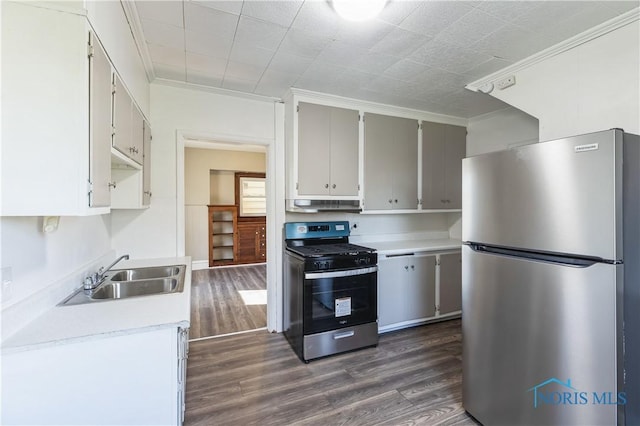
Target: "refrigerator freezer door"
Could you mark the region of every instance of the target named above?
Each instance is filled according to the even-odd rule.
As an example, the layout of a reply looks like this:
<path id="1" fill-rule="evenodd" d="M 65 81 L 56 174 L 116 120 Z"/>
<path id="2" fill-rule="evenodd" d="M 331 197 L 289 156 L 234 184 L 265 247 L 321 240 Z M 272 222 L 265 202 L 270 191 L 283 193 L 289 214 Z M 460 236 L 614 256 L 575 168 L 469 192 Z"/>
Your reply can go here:
<path id="1" fill-rule="evenodd" d="M 463 159 L 463 240 L 491 245 L 595 257 L 610 260 L 622 260 L 622 209 L 616 209 L 622 198 L 622 132 L 617 129 L 520 147 L 470 158 Z"/>
<path id="2" fill-rule="evenodd" d="M 465 409 L 484 425 L 554 425 L 617 424 L 617 396 L 619 380 L 616 367 L 620 361 L 619 339 L 616 333 L 616 282 L 622 272 L 622 266 L 597 263 L 584 268 L 532 261 L 522 258 L 475 252 L 468 246 L 462 247 L 463 324 L 463 404 Z"/>

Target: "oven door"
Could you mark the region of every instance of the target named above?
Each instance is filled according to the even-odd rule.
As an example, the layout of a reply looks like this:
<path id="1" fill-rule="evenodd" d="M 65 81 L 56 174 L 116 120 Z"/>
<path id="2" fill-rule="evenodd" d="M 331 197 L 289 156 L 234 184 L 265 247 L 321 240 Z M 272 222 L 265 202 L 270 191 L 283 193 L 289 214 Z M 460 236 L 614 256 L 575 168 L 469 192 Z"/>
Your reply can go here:
<path id="1" fill-rule="evenodd" d="M 304 277 L 303 304 L 303 331 L 306 335 L 377 321 L 377 266 L 362 268 L 334 271 L 305 272 Z"/>

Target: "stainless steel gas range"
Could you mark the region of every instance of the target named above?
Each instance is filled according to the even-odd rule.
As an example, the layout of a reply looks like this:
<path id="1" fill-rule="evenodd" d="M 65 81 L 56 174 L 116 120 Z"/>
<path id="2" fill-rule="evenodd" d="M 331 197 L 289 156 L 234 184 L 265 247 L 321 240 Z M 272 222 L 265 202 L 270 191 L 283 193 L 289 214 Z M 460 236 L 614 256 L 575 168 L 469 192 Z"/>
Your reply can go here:
<path id="1" fill-rule="evenodd" d="M 349 243 L 350 226 L 348 221 L 330 222 L 299 222 L 285 223 L 284 278 L 284 333 L 295 352 L 305 362 L 317 358 L 378 344 L 377 304 L 377 252 L 373 249 Z"/>

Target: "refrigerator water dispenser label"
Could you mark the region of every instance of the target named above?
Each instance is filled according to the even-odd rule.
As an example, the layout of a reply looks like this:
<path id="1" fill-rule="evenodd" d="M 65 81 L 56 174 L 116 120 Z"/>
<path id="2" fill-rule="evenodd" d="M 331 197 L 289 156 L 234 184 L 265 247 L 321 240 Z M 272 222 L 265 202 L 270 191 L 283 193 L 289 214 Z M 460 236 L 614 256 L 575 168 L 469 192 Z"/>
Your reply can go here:
<path id="1" fill-rule="evenodd" d="M 347 316 L 351 315 L 351 297 L 344 297 L 335 299 L 335 317 Z"/>
<path id="2" fill-rule="evenodd" d="M 574 151 L 577 153 L 588 151 L 598 150 L 599 148 L 599 144 L 597 143 L 591 143 L 593 144 L 589 144 L 579 145 L 574 147 Z"/>

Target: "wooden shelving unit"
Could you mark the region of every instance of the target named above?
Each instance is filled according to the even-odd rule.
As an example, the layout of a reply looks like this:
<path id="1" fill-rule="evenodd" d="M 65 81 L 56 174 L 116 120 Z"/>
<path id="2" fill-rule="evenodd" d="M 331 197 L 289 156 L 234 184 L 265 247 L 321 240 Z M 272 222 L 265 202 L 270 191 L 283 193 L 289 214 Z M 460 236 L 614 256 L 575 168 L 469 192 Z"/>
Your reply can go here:
<path id="1" fill-rule="evenodd" d="M 216 266 L 234 264 L 237 262 L 238 252 L 238 244 L 237 207 L 234 205 L 208 205 L 209 242 L 209 267 Z"/>

